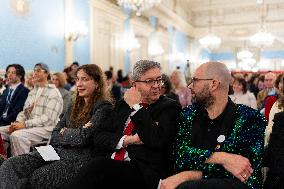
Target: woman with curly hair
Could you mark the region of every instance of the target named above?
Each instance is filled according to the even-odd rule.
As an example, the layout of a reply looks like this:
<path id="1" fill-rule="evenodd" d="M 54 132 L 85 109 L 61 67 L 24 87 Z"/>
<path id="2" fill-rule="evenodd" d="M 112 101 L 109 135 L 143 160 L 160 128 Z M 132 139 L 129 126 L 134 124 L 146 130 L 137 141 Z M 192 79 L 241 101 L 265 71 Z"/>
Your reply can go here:
<path id="1" fill-rule="evenodd" d="M 91 159 L 91 151 L 93 147 L 93 143 L 92 139 L 94 134 L 95 128 L 108 123 L 109 119 L 108 120 L 109 115 L 112 111 L 112 100 L 109 93 L 106 88 L 106 84 L 103 72 L 96 64 L 89 64 L 79 67 L 76 73 L 76 94 L 75 98 L 68 108 L 64 116 L 53 130 L 50 143 L 55 149 L 61 160 L 53 161 L 45 161 L 37 151 L 11 158 L 5 161 L 0 168 L 0 188 L 6 189 L 13 188 L 61 188 L 70 181 L 75 178 L 80 168 Z"/>

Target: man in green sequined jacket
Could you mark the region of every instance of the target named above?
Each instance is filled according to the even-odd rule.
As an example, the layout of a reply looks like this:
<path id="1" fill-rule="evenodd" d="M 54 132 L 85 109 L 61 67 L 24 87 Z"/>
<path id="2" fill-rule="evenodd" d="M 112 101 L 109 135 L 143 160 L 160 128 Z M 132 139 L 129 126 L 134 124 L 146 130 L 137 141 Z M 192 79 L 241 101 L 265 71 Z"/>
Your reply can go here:
<path id="1" fill-rule="evenodd" d="M 185 108 L 181 113 L 178 128 L 178 132 L 175 141 L 173 154 L 177 174 L 161 181 L 160 186 L 161 189 L 167 189 L 174 188 L 183 189 L 187 188 L 194 189 L 262 189 L 262 179 L 261 168 L 263 152 L 264 134 L 266 123 L 265 119 L 260 113 L 253 109 L 244 105 L 236 105 L 228 98 L 228 94 L 230 78 L 230 72 L 224 64 L 217 62 L 208 62 L 200 66 L 196 71 L 189 87 L 192 91 L 193 105 Z"/>

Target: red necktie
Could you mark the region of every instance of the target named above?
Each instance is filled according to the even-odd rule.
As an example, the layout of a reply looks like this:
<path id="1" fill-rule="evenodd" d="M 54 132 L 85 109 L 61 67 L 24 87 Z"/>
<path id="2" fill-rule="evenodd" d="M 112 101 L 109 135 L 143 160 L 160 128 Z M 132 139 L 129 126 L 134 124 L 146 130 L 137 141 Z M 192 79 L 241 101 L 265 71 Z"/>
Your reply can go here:
<path id="1" fill-rule="evenodd" d="M 123 161 L 124 159 L 125 154 L 126 152 L 126 148 L 124 147 L 122 148 L 115 153 L 114 160 L 118 160 Z M 131 118 L 128 124 L 124 130 L 123 134 L 128 136 L 131 135 L 132 135 L 132 133 L 134 126 L 133 122 L 131 120 Z M 145 103 L 140 103 L 140 105 L 144 106 L 142 107 L 146 107 L 149 105 Z"/>
<path id="2" fill-rule="evenodd" d="M 1 133 L 0 136 L 0 153 L 1 155 L 5 155 L 5 149 L 4 151 L 3 141 L 1 137 Z"/>

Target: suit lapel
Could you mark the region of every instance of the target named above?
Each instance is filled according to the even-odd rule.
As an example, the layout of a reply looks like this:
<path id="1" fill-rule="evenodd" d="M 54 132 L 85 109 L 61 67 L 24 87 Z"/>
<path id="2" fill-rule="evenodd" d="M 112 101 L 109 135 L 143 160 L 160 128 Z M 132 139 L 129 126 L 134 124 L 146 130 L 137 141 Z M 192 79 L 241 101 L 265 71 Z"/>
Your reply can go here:
<path id="1" fill-rule="evenodd" d="M 14 103 L 15 99 L 17 99 L 17 98 L 21 93 L 21 92 L 23 89 L 23 84 L 20 84 L 16 89 L 14 92 L 13 97 L 12 95 L 11 103 L 10 104 Z"/>

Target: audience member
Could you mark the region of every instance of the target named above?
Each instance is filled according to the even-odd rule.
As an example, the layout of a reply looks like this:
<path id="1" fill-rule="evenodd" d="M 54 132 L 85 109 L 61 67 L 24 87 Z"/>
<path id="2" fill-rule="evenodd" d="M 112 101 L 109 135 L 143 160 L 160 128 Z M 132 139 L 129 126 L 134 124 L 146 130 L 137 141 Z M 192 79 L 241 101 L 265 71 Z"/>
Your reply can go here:
<path id="1" fill-rule="evenodd" d="M 265 76 L 264 75 L 260 75 L 258 78 L 257 86 L 259 90 L 260 91 L 264 89 L 265 89 L 265 85 L 264 82 Z"/>
<path id="2" fill-rule="evenodd" d="M 258 86 L 257 88 L 258 76 L 256 75 L 252 75 L 252 76 L 249 81 L 248 84 L 248 90 L 254 94 L 255 98 L 256 98 L 259 91 Z"/>
<path id="3" fill-rule="evenodd" d="M 30 90 L 32 90 L 34 88 L 34 84 L 33 77 L 34 73 L 32 72 L 28 74 L 27 74 L 25 82 L 25 86 Z"/>
<path id="4" fill-rule="evenodd" d="M 117 188 L 156 189 L 160 178 L 164 178 L 173 172 L 170 162 L 170 148 L 176 128 L 178 114 L 180 111 L 180 105 L 175 101 L 159 94 L 163 82 L 160 71 L 161 68 L 159 63 L 146 60 L 140 60 L 134 65 L 133 72 L 133 87 L 126 91 L 124 98 L 116 104 L 115 111 L 113 118 L 113 125 L 102 125 L 98 128 L 94 138 L 96 154 L 96 158 L 82 169 L 79 174 L 67 188 L 87 188 L 94 187 L 99 189 L 104 188 Z"/>
<path id="5" fill-rule="evenodd" d="M 63 111 L 61 116 L 62 118 L 62 116 L 66 111 L 69 103 L 71 99 L 71 92 L 65 89 L 64 87 L 66 83 L 66 81 L 62 73 L 57 72 L 57 73 L 52 74 L 51 82 L 56 86 L 60 93 L 63 99 Z"/>
<path id="6" fill-rule="evenodd" d="M 182 189 L 186 188 L 211 189 L 215 189 L 219 188 L 226 189 L 242 189 L 246 188 L 253 189 L 262 189 L 262 177 L 261 168 L 263 152 L 263 147 L 264 131 L 266 123 L 264 118 L 258 111 L 243 105 L 237 105 L 232 102 L 228 96 L 230 77 L 230 72 L 224 64 L 217 62 L 209 62 L 201 65 L 195 72 L 192 83 L 189 86 L 192 92 L 194 104 L 184 109 L 180 115 L 180 120 L 174 146 L 174 153 L 175 167 L 177 174 L 161 181 L 161 189 L 168 188 L 175 188 Z"/>
<path id="7" fill-rule="evenodd" d="M 120 68 L 117 72 L 117 82 L 121 84 L 122 82 L 124 77 L 123 76 L 123 72 Z"/>
<path id="8" fill-rule="evenodd" d="M 79 63 L 75 61 L 75 62 L 72 63 L 70 67 L 72 69 L 70 70 L 76 72 L 79 67 Z"/>
<path id="9" fill-rule="evenodd" d="M 105 73 L 107 85 L 108 90 L 110 91 L 112 95 L 116 102 L 120 100 L 122 97 L 122 90 L 120 85 L 116 83 L 113 83 L 113 76 L 111 71 L 106 71 L 103 73 Z"/>
<path id="10" fill-rule="evenodd" d="M 41 157 L 37 151 L 27 154 L 11 158 L 4 162 L 0 169 L 0 188 L 6 189 L 25 188 L 39 188 L 43 189 L 52 188 L 62 188 L 64 184 L 69 182 L 76 177 L 79 169 L 91 159 L 91 155 L 93 136 L 96 127 L 100 127 L 104 125 L 109 126 L 110 123 L 107 123 L 108 117 L 112 111 L 112 107 L 109 93 L 106 89 L 105 82 L 102 70 L 96 65 L 91 64 L 87 65 L 84 65 L 78 68 L 76 80 L 77 91 L 76 96 L 73 102 L 68 108 L 68 110 L 52 132 L 51 140 L 50 144 L 54 147 L 60 158 L 58 161 L 45 162 Z"/>
<path id="11" fill-rule="evenodd" d="M 179 70 L 175 70 L 172 74 L 171 77 L 171 82 L 173 86 L 174 92 L 176 94 L 179 96 L 179 101 L 181 105 L 183 108 L 189 105 L 191 105 L 191 101 L 192 95 L 191 97 L 191 92 L 187 87 L 187 86 L 184 74 Z"/>
<path id="12" fill-rule="evenodd" d="M 64 75 L 67 82 L 64 87 L 65 89 L 69 91 L 73 87 L 75 83 L 75 79 L 73 75 L 71 73 L 71 67 L 68 67 L 64 69 L 63 72 Z"/>
<path id="13" fill-rule="evenodd" d="M 4 79 L 0 77 L 0 97 L 5 89 L 5 83 Z"/>
<path id="14" fill-rule="evenodd" d="M 54 85 L 48 84 L 49 69 L 47 65 L 43 63 L 37 63 L 34 68 L 34 89 L 30 91 L 25 103 L 23 110 L 18 115 L 15 122 L 12 122 L 9 126 L 0 127 L 0 132 L 4 140 L 9 141 L 10 143 L 11 155 L 14 156 L 26 153 L 29 153 L 31 145 L 38 143 L 45 139 L 49 138 L 53 129 L 59 120 L 59 117 L 62 112 L 63 106 L 63 101 L 60 93 Z"/>
<path id="15" fill-rule="evenodd" d="M 282 112 L 275 114 L 273 127 L 266 153 L 265 160 L 268 164 L 269 165 L 267 165 L 269 169 L 267 175 L 264 185 L 264 189 L 283 189 L 284 187 L 284 134 L 284 113 L 282 110 Z"/>
<path id="16" fill-rule="evenodd" d="M 265 74 L 264 82 L 265 88 L 258 93 L 257 98 L 257 106 L 259 110 L 262 110 L 265 106 L 265 100 L 267 96 L 272 96 L 276 95 L 276 90 L 274 86 L 274 82 L 276 78 L 276 75 L 274 73 L 270 72 L 266 73 L 268 74 Z"/>
<path id="17" fill-rule="evenodd" d="M 272 131 L 272 127 L 274 123 L 274 118 L 275 114 L 280 112 L 284 110 L 284 78 L 282 77 L 277 88 L 279 89 L 279 97 L 275 103 L 273 105 L 270 111 L 269 116 L 268 124 L 265 131 L 265 146 L 267 146 L 269 141 L 270 135 Z"/>
<path id="18" fill-rule="evenodd" d="M 177 101 L 178 103 L 179 101 L 179 96 L 172 91 L 173 89 L 172 90 L 172 85 L 170 79 L 166 74 L 162 74 L 162 78 L 164 82 L 164 83 L 161 87 L 161 95 L 163 95 L 167 96 L 167 97 Z"/>
<path id="19" fill-rule="evenodd" d="M 21 65 L 17 64 L 11 64 L 7 66 L 6 70 L 7 80 L 6 78 L 9 87 L 5 89 L 2 96 L 1 95 L 0 106 L 0 126 L 3 126 L 8 125 L 15 121 L 18 114 L 20 112 L 23 110 L 23 107 L 28 95 L 29 91 L 23 84 L 25 79 L 25 71 L 23 67 Z"/>
<path id="20" fill-rule="evenodd" d="M 257 104 L 255 96 L 249 91 L 247 89 L 247 83 L 244 78 L 235 78 L 234 82 L 233 83 L 233 94 L 229 96 L 233 102 L 237 104 L 241 104 L 246 105 L 254 109 L 257 109 Z"/>

